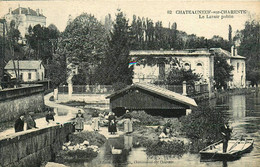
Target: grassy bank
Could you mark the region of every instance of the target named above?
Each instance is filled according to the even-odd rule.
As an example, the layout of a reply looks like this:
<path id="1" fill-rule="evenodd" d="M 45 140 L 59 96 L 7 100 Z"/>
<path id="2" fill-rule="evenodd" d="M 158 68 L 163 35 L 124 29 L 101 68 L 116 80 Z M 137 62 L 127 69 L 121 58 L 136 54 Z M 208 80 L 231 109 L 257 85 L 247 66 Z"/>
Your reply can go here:
<path id="1" fill-rule="evenodd" d="M 168 118 L 156 117 L 149 115 L 144 112 L 137 113 L 133 112 L 131 113 L 134 120 L 133 127 L 135 131 L 131 134 L 135 137 L 134 147 L 145 147 L 147 155 L 172 155 L 181 156 L 186 152 L 197 153 L 204 147 L 221 139 L 221 135 L 220 130 L 221 126 L 227 121 L 227 116 L 221 112 L 208 107 L 199 107 L 196 111 L 191 114 L 187 116 L 184 116 L 178 119 L 176 118 Z M 170 124 L 171 132 L 169 136 L 166 140 L 160 140 L 159 136 L 162 134 L 164 126 L 167 120 Z M 122 131 L 123 129 L 122 125 L 118 126 L 121 127 Z"/>

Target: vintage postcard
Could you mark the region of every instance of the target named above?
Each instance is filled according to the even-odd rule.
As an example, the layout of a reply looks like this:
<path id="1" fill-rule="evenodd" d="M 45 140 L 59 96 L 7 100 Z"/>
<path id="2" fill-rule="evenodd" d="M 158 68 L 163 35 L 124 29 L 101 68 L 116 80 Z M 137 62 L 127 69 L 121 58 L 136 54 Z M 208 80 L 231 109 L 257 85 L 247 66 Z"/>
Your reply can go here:
<path id="1" fill-rule="evenodd" d="M 237 167 L 244 166 L 257 167 L 260 162 L 260 98 L 259 94 L 260 74 L 260 1 L 236 1 L 218 1 L 200 0 L 196 1 L 146 0 L 71 0 L 15 1 L 0 1 L 0 167 L 19 166 L 51 167 L 108 166 L 160 166 L 201 167 L 210 166 Z"/>

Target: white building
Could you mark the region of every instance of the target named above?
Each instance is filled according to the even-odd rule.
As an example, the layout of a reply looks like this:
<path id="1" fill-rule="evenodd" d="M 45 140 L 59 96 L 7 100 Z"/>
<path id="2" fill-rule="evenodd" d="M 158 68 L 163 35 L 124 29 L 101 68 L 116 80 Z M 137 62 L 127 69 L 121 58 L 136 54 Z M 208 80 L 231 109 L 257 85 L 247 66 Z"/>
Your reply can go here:
<path id="1" fill-rule="evenodd" d="M 233 66 L 234 70 L 233 69 L 231 76 L 232 74 L 231 80 L 228 84 L 229 87 L 232 88 L 244 88 L 246 85 L 246 65 L 245 60 L 246 58 L 237 54 L 237 49 L 233 47 L 231 49 L 231 53 L 227 51 L 220 48 L 212 48 L 210 49 L 219 55 L 223 56 L 228 59 L 227 60 L 228 63 Z"/>
<path id="2" fill-rule="evenodd" d="M 130 55 L 133 61 L 137 61 L 134 65 L 134 72 L 133 83 L 140 82 L 153 83 L 159 80 L 163 80 L 167 75 L 173 67 L 170 62 L 169 64 L 159 60 L 165 60 L 176 59 L 180 62 L 180 66 L 186 69 L 190 69 L 201 76 L 200 83 L 207 83 L 210 89 L 213 85 L 214 75 L 214 59 L 215 53 L 220 53 L 227 58 L 228 63 L 234 66 L 232 81 L 228 84 L 233 87 L 245 87 L 245 57 L 233 54 L 231 57 L 231 53 L 220 48 L 214 48 L 212 49 L 196 49 L 178 50 L 180 51 L 172 50 L 140 50 L 130 51 Z M 155 64 L 148 61 L 154 60 L 157 59 Z"/>
<path id="3" fill-rule="evenodd" d="M 18 60 L 20 61 L 15 60 L 15 67 L 17 71 L 18 69 L 18 62 L 19 64 L 19 69 L 20 79 L 24 82 L 40 81 L 44 80 L 45 73 L 45 69 L 41 61 L 37 60 Z M 13 62 L 14 61 L 10 60 L 5 67 L 5 69 L 8 73 L 12 75 L 12 78 L 16 78 Z"/>
<path id="4" fill-rule="evenodd" d="M 159 50 L 146 50 L 130 51 L 130 55 L 132 58 L 132 60 L 137 60 L 137 62 L 134 66 L 134 75 L 133 82 L 143 82 L 152 83 L 159 80 L 164 78 L 170 71 L 174 67 L 169 63 L 161 63 L 150 65 L 144 64 L 139 62 L 149 59 L 162 59 L 160 60 L 166 59 L 170 60 L 171 58 L 176 59 L 180 62 L 180 66 L 184 67 L 186 69 L 190 69 L 201 75 L 201 82 L 210 83 L 210 79 L 214 77 L 214 55 L 205 49 L 196 49 L 191 50 L 183 50 L 177 51 L 169 50 L 171 51 Z"/>
<path id="5" fill-rule="evenodd" d="M 8 26 L 9 27 L 12 20 L 15 21 L 16 27 L 20 32 L 22 38 L 25 38 L 25 36 L 28 32 L 28 29 L 30 25 L 32 28 L 36 25 L 39 24 L 42 26 L 46 26 L 46 17 L 42 14 L 42 10 L 40 13 L 40 9 L 36 9 L 36 11 L 32 9 L 28 8 L 24 8 L 19 6 L 17 9 L 13 10 L 11 9 L 13 8 L 9 8 L 9 13 L 4 16 Z"/>

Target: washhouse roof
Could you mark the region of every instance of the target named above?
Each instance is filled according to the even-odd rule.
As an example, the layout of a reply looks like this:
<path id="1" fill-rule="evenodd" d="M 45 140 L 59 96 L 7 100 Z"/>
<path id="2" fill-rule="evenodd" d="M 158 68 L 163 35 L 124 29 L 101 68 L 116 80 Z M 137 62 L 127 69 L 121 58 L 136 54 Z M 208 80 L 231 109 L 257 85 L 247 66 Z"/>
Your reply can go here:
<path id="1" fill-rule="evenodd" d="M 133 88 L 137 88 L 142 89 L 147 91 L 164 97 L 168 99 L 182 103 L 190 106 L 194 106 L 197 107 L 197 105 L 194 99 L 188 97 L 177 93 L 161 87 L 157 86 L 153 84 L 143 83 L 135 83 L 125 88 L 115 92 L 105 98 L 111 98 L 118 95 L 122 93 L 124 93 L 128 90 Z"/>

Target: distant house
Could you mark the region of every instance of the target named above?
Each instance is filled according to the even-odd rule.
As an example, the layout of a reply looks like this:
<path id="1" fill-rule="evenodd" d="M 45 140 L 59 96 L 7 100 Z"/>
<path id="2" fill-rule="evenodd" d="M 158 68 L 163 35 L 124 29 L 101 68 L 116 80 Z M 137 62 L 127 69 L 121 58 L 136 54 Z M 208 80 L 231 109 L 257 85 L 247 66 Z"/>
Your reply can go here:
<path id="1" fill-rule="evenodd" d="M 212 48 L 209 50 L 213 51 L 219 55 L 225 57 L 227 60 L 228 64 L 232 65 L 234 68 L 234 70 L 232 72 L 231 80 L 229 81 L 228 86 L 231 88 L 244 88 L 246 85 L 246 65 L 245 60 L 246 58 L 237 54 L 237 52 L 236 48 L 232 47 L 231 50 L 231 52 L 229 52 L 220 48 Z"/>
<path id="2" fill-rule="evenodd" d="M 160 115 L 166 117 L 179 117 L 188 113 L 191 112 L 191 107 L 196 107 L 197 105 L 194 99 L 185 96 L 151 84 L 143 83 L 135 83 L 121 90 L 114 92 L 106 98 L 110 98 L 110 109 L 114 112 L 119 116 L 125 113 L 126 110 L 137 111 L 143 110 L 149 114 L 154 115 Z"/>
<path id="3" fill-rule="evenodd" d="M 21 7 L 19 5 L 19 7 L 13 10 L 11 9 L 13 8 L 9 8 L 9 13 L 7 13 L 4 17 L 6 20 L 9 27 L 12 20 L 15 21 L 16 25 L 17 27 L 18 25 L 18 30 L 20 31 L 22 38 L 25 38 L 25 36 L 28 32 L 28 29 L 30 25 L 32 28 L 36 25 L 39 24 L 42 26 L 46 26 L 46 18 L 40 10 L 40 9 L 33 10 L 33 9 Z"/>
<path id="4" fill-rule="evenodd" d="M 18 69 L 18 62 L 19 64 L 19 69 L 20 79 L 24 82 L 40 81 L 44 80 L 45 73 L 45 69 L 43 65 L 42 66 L 42 61 L 36 60 L 21 60 L 19 61 L 15 60 L 15 66 L 17 71 Z M 12 78 L 16 78 L 14 66 L 12 60 L 10 60 L 6 65 L 4 70 L 10 74 L 11 74 Z"/>
<path id="5" fill-rule="evenodd" d="M 176 59 L 180 62 L 180 66 L 184 67 L 186 69 L 190 69 L 201 76 L 200 83 L 207 83 L 210 89 L 213 85 L 214 73 L 214 58 L 217 54 L 226 57 L 228 63 L 234 66 L 234 69 L 232 73 L 233 76 L 229 84 L 233 87 L 239 87 L 237 88 L 245 87 L 245 57 L 239 56 L 234 48 L 232 53 L 229 52 L 220 48 L 205 49 L 204 48 L 200 49 L 196 49 L 176 50 L 133 50 L 129 52 L 133 62 L 134 60 L 137 63 L 133 64 L 134 68 L 134 72 L 133 83 L 141 82 L 148 83 L 153 83 L 157 81 L 163 80 L 167 76 L 171 69 L 175 67 L 175 66 L 169 63 L 163 61 L 159 61 L 155 64 L 151 64 L 149 65 L 149 61 L 156 60 L 165 60 Z M 148 62 L 147 65 L 141 62 Z M 148 61 L 146 60 L 151 59 Z"/>

